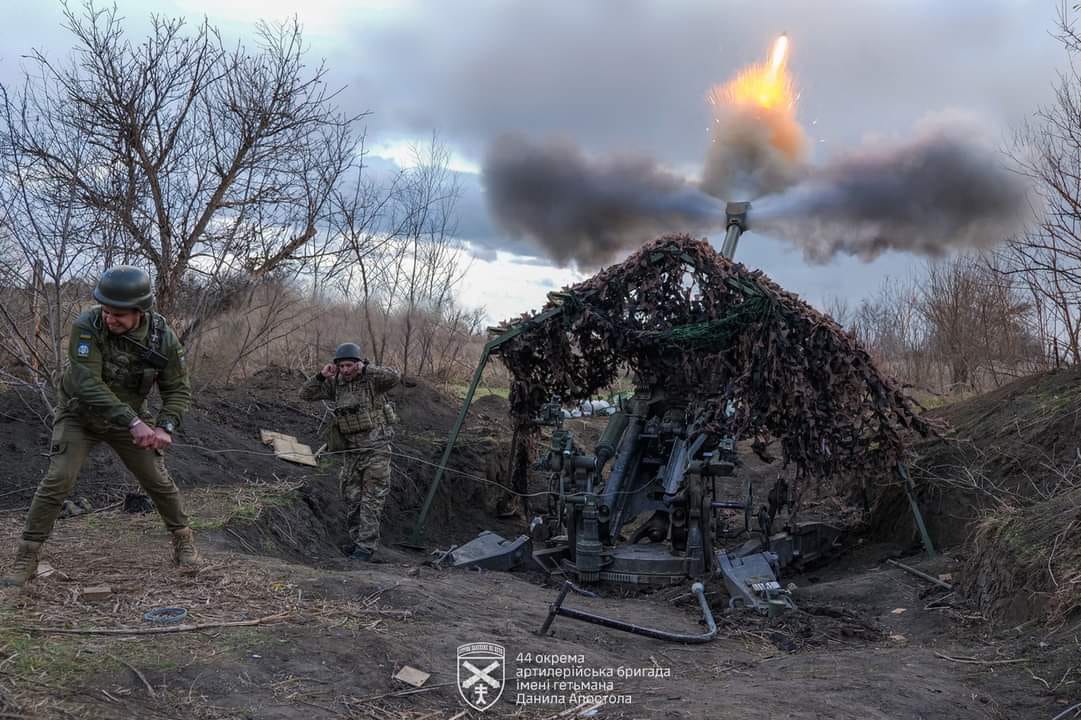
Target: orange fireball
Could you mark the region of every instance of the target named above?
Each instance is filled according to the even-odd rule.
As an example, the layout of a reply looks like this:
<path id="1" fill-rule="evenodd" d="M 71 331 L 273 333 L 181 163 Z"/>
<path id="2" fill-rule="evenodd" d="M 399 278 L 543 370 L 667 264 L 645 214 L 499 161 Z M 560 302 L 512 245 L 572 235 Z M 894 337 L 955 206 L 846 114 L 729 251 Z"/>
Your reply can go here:
<path id="1" fill-rule="evenodd" d="M 789 39 L 782 34 L 773 44 L 765 61 L 743 69 L 730 82 L 714 87 L 706 97 L 712 105 L 713 121 L 708 128 L 710 142 L 701 182 L 702 189 L 715 197 L 731 200 L 751 200 L 785 189 L 799 177 L 807 152 L 807 136 L 796 118 L 797 93 L 788 66 Z"/>
<path id="2" fill-rule="evenodd" d="M 742 106 L 751 106 L 769 110 L 779 109 L 790 110 L 794 108 L 796 96 L 792 79 L 788 73 L 786 65 L 788 42 L 787 36 L 782 34 L 773 44 L 768 62 L 755 64 L 739 72 L 737 76 L 725 85 L 714 88 L 710 94 L 710 101 L 715 105 Z"/>

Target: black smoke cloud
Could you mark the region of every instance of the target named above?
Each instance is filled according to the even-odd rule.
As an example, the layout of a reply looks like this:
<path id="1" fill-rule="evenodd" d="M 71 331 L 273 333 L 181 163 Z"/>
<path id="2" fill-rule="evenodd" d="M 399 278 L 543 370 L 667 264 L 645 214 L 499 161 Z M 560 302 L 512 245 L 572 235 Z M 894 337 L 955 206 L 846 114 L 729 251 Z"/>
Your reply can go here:
<path id="1" fill-rule="evenodd" d="M 753 197 L 749 217 L 750 229 L 797 244 L 811 262 L 826 262 L 840 252 L 870 261 L 888 249 L 937 257 L 955 248 L 988 248 L 1019 231 L 1029 209 L 1028 187 L 1023 178 L 1007 170 L 1002 155 L 980 140 L 982 129 L 951 119 L 922 127 L 909 142 L 877 143 L 816 167 L 802 162 L 801 152 L 778 152 L 774 124 L 745 122 L 749 117 L 736 114 L 728 117 L 708 158 L 701 190 L 643 158 L 589 159 L 567 141 L 536 144 L 517 137 L 505 137 L 493 145 L 483 171 L 488 204 L 494 220 L 512 235 L 540 246 L 556 263 L 596 267 L 664 232 L 706 232 L 724 225 L 724 203 L 713 194 L 731 199 Z"/>
<path id="2" fill-rule="evenodd" d="M 724 204 L 678 176 L 663 170 L 648 158 L 620 157 L 592 161 L 568 141 L 533 142 L 519 136 L 506 135 L 492 144 L 484 161 L 483 176 L 488 205 L 495 221 L 511 234 L 535 242 L 556 262 L 563 265 L 573 262 L 584 268 L 594 268 L 660 234 L 673 231 L 701 232 L 724 224 Z"/>
<path id="3" fill-rule="evenodd" d="M 1019 230 L 1028 209 L 1028 187 L 1021 177 L 1006 169 L 1003 157 L 985 144 L 973 139 L 981 134 L 979 128 L 949 123 L 926 128 L 909 142 L 873 145 L 806 172 L 804 179 L 783 192 L 754 201 L 748 219 L 752 229 L 796 243 L 811 261 L 826 262 L 839 252 L 870 260 L 888 249 L 936 256 L 958 247 L 988 248 Z"/>

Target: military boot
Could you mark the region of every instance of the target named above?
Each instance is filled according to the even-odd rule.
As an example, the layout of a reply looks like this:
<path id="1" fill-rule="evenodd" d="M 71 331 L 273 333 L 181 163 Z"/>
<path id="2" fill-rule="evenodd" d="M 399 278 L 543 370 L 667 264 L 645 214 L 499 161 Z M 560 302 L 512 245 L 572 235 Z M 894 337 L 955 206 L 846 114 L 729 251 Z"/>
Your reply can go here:
<path id="1" fill-rule="evenodd" d="M 11 587 L 24 585 L 37 574 L 39 554 L 42 542 L 20 541 L 17 547 L 13 568 L 9 574 L 0 579 L 0 585 Z"/>
<path id="2" fill-rule="evenodd" d="M 195 547 L 193 537 L 193 531 L 189 528 L 182 528 L 172 532 L 173 556 L 174 563 L 183 567 L 192 567 L 197 565 L 200 559 Z"/>

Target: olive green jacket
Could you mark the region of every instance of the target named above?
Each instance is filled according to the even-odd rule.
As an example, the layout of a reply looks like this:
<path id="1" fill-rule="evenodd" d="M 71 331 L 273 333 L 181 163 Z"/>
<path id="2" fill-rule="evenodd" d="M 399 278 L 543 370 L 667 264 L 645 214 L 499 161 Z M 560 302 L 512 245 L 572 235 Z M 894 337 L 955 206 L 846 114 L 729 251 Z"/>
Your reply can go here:
<path id="1" fill-rule="evenodd" d="M 94 306 L 81 314 L 73 324 L 69 342 L 69 362 L 62 377 L 56 418 L 75 416 L 84 421 L 103 421 L 113 426 L 128 427 L 136 417 L 150 418 L 146 400 L 153 386 L 158 386 L 163 406 L 157 417 L 157 425 L 170 420 L 177 427 L 190 406 L 192 395 L 184 348 L 168 324 L 163 322 L 161 350 L 165 363 L 163 368 L 155 368 L 143 358 L 150 337 L 150 313 L 144 313 L 141 324 L 127 335 L 119 336 L 110 333 L 104 323 L 100 306 Z"/>

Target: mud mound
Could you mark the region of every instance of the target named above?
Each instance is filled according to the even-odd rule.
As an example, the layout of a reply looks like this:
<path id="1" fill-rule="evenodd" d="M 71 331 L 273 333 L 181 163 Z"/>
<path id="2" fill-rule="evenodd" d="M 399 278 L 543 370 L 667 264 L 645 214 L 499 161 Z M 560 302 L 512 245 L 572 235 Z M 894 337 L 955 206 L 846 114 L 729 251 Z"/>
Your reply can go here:
<path id="1" fill-rule="evenodd" d="M 231 546 L 248 553 L 284 559 L 317 567 L 340 568 L 353 545 L 347 529 L 345 509 L 338 490 L 337 465 L 329 462 L 323 472 L 311 474 L 308 479 L 283 494 L 271 493 L 262 496 L 242 513 L 234 514 L 224 526 L 225 540 Z M 463 437 L 450 457 L 446 484 L 435 499 L 426 529 L 425 540 L 433 546 L 445 547 L 471 539 L 483 528 L 514 537 L 523 530 L 520 517 L 500 519 L 493 517 L 499 494 L 498 488 L 481 480 L 502 481 L 505 475 L 507 443 L 494 438 Z M 431 479 L 434 464 L 411 454 L 421 452 L 434 453 L 434 448 L 397 443 L 392 467 L 396 477 L 383 514 L 381 558 L 400 557 L 400 552 L 392 550 L 398 543 L 409 543 L 416 517 Z"/>
<path id="2" fill-rule="evenodd" d="M 422 380 L 418 380 L 410 386 L 400 385 L 390 392 L 390 396 L 394 402 L 401 422 L 399 435 L 406 434 L 427 434 L 431 433 L 444 436 L 448 433 L 460 409 L 460 401 L 442 392 L 437 388 Z M 476 413 L 470 412 L 470 419 L 474 418 Z"/>
<path id="3" fill-rule="evenodd" d="M 337 553 L 344 540 L 337 527 L 345 522 L 336 491 L 337 462 L 329 458 L 317 469 L 281 461 L 261 442 L 260 431 L 267 429 L 292 435 L 318 449 L 327 409 L 323 404 L 300 401 L 296 395 L 306 376 L 288 368 L 270 367 L 239 383 L 224 387 L 196 388 L 193 404 L 168 453 L 167 466 L 180 488 L 242 483 L 286 483 L 310 486 L 297 499 L 311 504 L 312 522 L 327 525 L 325 538 L 318 529 L 288 529 L 298 523 L 306 527 L 310 521 L 299 516 L 282 517 L 264 529 L 234 528 L 254 550 L 308 562 Z M 521 520 L 493 521 L 491 516 L 507 482 L 506 399 L 491 396 L 471 411 L 449 463 L 448 472 L 433 506 L 428 541 L 443 546 L 469 539 L 485 527 L 508 534 L 520 532 Z M 384 514 L 385 542 L 403 541 L 408 538 L 462 403 L 420 379 L 390 392 L 401 421 L 395 432 L 393 466 L 394 486 Z M 5 409 L 0 414 L 0 465 L 8 469 L 0 479 L 0 511 L 25 509 L 47 467 L 51 425 L 39 397 L 10 390 L 1 401 Z M 97 447 L 84 466 L 73 495 L 89 498 L 95 508 L 114 503 L 136 487 L 135 481 L 108 447 Z M 315 543 L 310 557 L 304 549 L 308 541 Z M 268 516 L 284 511 L 269 507 Z"/>
<path id="4" fill-rule="evenodd" d="M 224 525 L 224 532 L 242 549 L 250 553 L 278 557 L 318 567 L 333 566 L 341 563 L 345 554 L 352 549 L 336 484 L 333 478 L 326 476 L 313 478 L 290 492 L 260 505 L 250 517 L 234 516 Z"/>
<path id="5" fill-rule="evenodd" d="M 299 480 L 306 476 L 305 467 L 286 463 L 274 457 L 260 441 L 259 430 L 266 428 L 300 436 L 310 434 L 320 421 L 314 410 L 290 402 L 304 378 L 287 370 L 272 369 L 255 375 L 247 383 L 227 388 L 196 389 L 193 406 L 176 435 L 167 456 L 167 467 L 179 487 L 252 481 Z M 0 509 L 26 508 L 47 467 L 52 423 L 40 398 L 12 389 L 0 401 L 6 408 L 0 416 L 0 465 L 7 470 L 0 479 Z M 96 508 L 114 502 L 137 487 L 135 480 L 107 445 L 95 447 L 82 470 L 74 494 L 89 498 Z"/>
<path id="6" fill-rule="evenodd" d="M 34 492 L 48 464 L 48 455 L 51 432 L 51 418 L 45 415 L 45 410 L 39 398 L 28 392 L 12 389 L 0 394 L 0 406 L 4 407 L 0 415 L 0 464 L 4 469 L 4 473 L 0 474 L 0 509 L 8 509 L 28 507 Z M 91 458 L 101 457 L 99 450 L 92 454 Z"/>
<path id="7" fill-rule="evenodd" d="M 475 412 L 479 415 L 485 415 L 493 419 L 501 419 L 510 414 L 510 405 L 508 399 L 494 394 L 488 394 L 474 400 L 471 404 L 471 411 Z"/>
<path id="8" fill-rule="evenodd" d="M 453 544 L 460 544 L 475 537 L 481 529 L 489 529 L 512 538 L 525 530 L 521 517 L 496 518 L 498 502 L 505 495 L 503 487 L 510 487 L 508 465 L 510 439 L 494 434 L 469 433 L 460 436 L 449 458 L 444 479 L 432 505 L 425 530 L 427 543 L 444 547 Z M 394 461 L 395 487 L 388 501 L 383 520 L 384 543 L 402 543 L 410 540 L 414 524 L 435 474 L 437 465 L 445 447 L 445 437 L 433 445 L 424 445 L 409 437 L 402 437 L 394 446 Z"/>
<path id="9" fill-rule="evenodd" d="M 509 435 L 506 430 L 506 400 L 493 395 L 492 399 L 471 407 L 462 432 L 449 458 L 447 472 L 432 507 L 425 537 L 431 545 L 446 546 L 473 538 L 482 528 L 516 536 L 522 529 L 520 518 L 498 519 L 492 517 L 508 483 Z M 461 401 L 419 378 L 408 385 L 400 385 L 389 393 L 400 419 L 393 443 L 392 467 L 393 485 L 383 516 L 383 544 L 390 545 L 408 541 L 446 445 L 446 438 L 461 409 Z M 319 446 L 325 407 L 320 403 L 308 403 L 294 400 L 304 376 L 289 370 L 272 368 L 259 373 L 242 385 L 215 391 L 215 402 L 251 408 L 252 416 L 248 418 L 227 415 L 219 418 L 221 425 L 240 426 L 254 437 L 269 422 L 315 447 Z M 336 496 L 337 461 L 329 460 L 320 471 L 331 478 L 328 494 L 317 513 L 344 524 L 343 510 Z M 348 538 L 338 539 L 337 547 L 348 545 Z M 318 555 L 328 548 L 325 542 Z M 289 558 L 288 552 L 276 553 Z"/>
<path id="10" fill-rule="evenodd" d="M 1081 427 L 1081 369 L 1076 368 L 1045 373 L 1023 378 L 988 394 L 946 407 L 936 413 L 949 422 L 957 434 L 952 440 L 925 443 L 919 450 L 921 457 L 916 467 L 927 480 L 941 479 L 948 482 L 957 476 L 956 467 L 963 464 L 975 473 L 968 483 L 985 494 L 1013 498 L 1018 502 L 1039 502 L 1064 489 L 1063 482 L 1071 479 L 1062 475 L 1078 462 L 1076 438 Z"/>
<path id="11" fill-rule="evenodd" d="M 439 546 L 469 540 L 485 527 L 508 533 L 518 533 L 521 521 L 493 522 L 492 516 L 503 485 L 507 485 L 506 463 L 509 438 L 504 438 L 505 412 L 491 412 L 492 402 L 472 409 L 450 458 L 444 481 L 434 501 L 426 539 Z M 392 469 L 393 485 L 383 516 L 383 543 L 389 545 L 408 540 L 446 444 L 446 438 L 460 410 L 461 402 L 421 379 L 398 386 L 389 393 L 400 419 L 393 443 Z M 203 416 L 192 420 L 191 428 L 205 420 L 210 430 L 240 431 L 251 439 L 249 443 L 257 446 L 259 430 L 265 428 L 293 434 L 316 449 L 320 444 L 327 407 L 321 403 L 302 402 L 295 398 L 305 376 L 289 369 L 268 368 L 238 386 L 209 390 L 200 406 Z M 344 549 L 349 543 L 344 533 L 344 512 L 336 493 L 338 462 L 329 458 L 316 473 L 301 471 L 302 478 L 310 478 L 310 487 L 329 477 L 325 491 L 309 487 L 308 501 L 316 518 L 332 524 L 329 533 L 338 536 L 318 541 L 315 557 L 333 556 L 332 548 Z M 259 537 L 276 555 L 302 560 L 288 549 L 294 545 L 291 537 L 281 537 L 280 528 L 271 527 Z M 276 459 L 263 457 L 269 466 L 257 469 L 261 476 L 292 470 L 293 466 Z"/>
<path id="12" fill-rule="evenodd" d="M 936 544 L 945 547 L 962 544 L 986 515 L 1007 508 L 1022 508 L 1034 505 L 1081 486 L 1081 458 L 1078 454 L 1077 434 L 1081 428 L 1081 368 L 1048 372 L 1023 378 L 990 393 L 933 411 L 929 415 L 945 419 L 952 428 L 951 434 L 915 445 L 911 472 L 932 538 Z M 916 542 L 917 536 L 907 500 L 896 482 L 879 493 L 871 521 L 878 537 L 896 542 Z"/>
<path id="13" fill-rule="evenodd" d="M 932 539 L 939 548 L 956 547 L 963 561 L 959 587 L 984 616 L 1003 622 L 1057 621 L 1081 609 L 1081 549 L 1076 540 L 1081 523 L 1081 461 L 1077 439 L 1081 424 L 1081 369 L 1074 368 L 1025 377 L 988 394 L 949 406 L 931 413 L 947 420 L 954 430 L 950 435 L 916 446 L 911 472 Z M 878 537 L 899 542 L 916 542 L 917 536 L 904 492 L 896 484 L 879 495 L 871 521 Z"/>
<path id="14" fill-rule="evenodd" d="M 963 577 L 963 590 L 986 616 L 1010 624 L 1043 617 L 1052 622 L 1065 619 L 1081 609 L 1081 544 L 1076 541 L 1081 528 L 1081 488 L 1020 510 L 993 514 L 979 524 L 974 535 L 971 557 Z"/>

